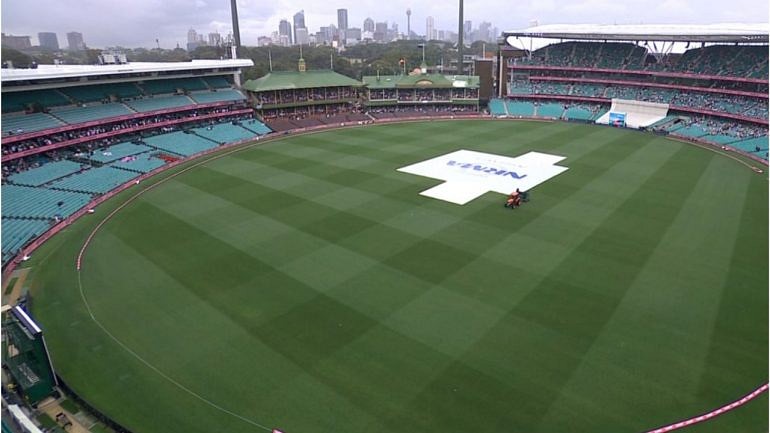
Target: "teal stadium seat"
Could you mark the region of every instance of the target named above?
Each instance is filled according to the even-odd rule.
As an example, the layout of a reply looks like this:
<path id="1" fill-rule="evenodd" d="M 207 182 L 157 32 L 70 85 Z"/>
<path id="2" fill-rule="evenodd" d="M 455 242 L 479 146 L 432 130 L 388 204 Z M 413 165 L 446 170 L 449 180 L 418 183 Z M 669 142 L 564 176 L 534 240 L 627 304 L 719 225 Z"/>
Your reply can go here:
<path id="1" fill-rule="evenodd" d="M 69 107 L 52 110 L 51 114 L 59 118 L 69 124 L 74 124 L 120 116 L 135 113 L 123 103 L 109 103 L 82 107 Z"/>
<path id="2" fill-rule="evenodd" d="M 593 115 L 592 111 L 580 106 L 571 106 L 565 111 L 564 115 L 567 119 L 580 120 L 587 120 L 585 121 L 591 120 Z"/>
<path id="3" fill-rule="evenodd" d="M 757 152 L 756 148 L 759 147 L 759 153 L 762 158 L 767 159 L 768 145 L 768 135 L 759 137 L 755 137 L 741 140 L 730 144 L 730 145 L 743 151 L 756 154 Z"/>
<path id="4" fill-rule="evenodd" d="M 546 103 L 540 105 L 537 109 L 537 116 L 542 117 L 547 117 L 560 118 L 564 111 L 564 106 L 560 103 Z"/>
<path id="5" fill-rule="evenodd" d="M 123 170 L 127 170 L 140 173 L 146 173 L 161 167 L 166 164 L 166 161 L 153 156 L 150 152 L 136 155 L 136 157 L 126 161 L 117 161 L 110 164 L 110 167 Z"/>
<path id="6" fill-rule="evenodd" d="M 173 96 L 165 96 L 150 98 L 140 99 L 132 101 L 128 101 L 125 103 L 138 112 L 148 112 L 162 109 L 183 107 L 186 106 L 195 105 L 195 102 L 185 95 L 175 95 Z"/>
<path id="7" fill-rule="evenodd" d="M 207 90 L 208 87 L 204 81 L 197 77 L 195 78 L 167 79 L 147 80 L 140 84 L 148 93 L 157 95 L 158 94 L 165 94 L 176 93 L 179 91 L 186 91 Z"/>
<path id="8" fill-rule="evenodd" d="M 534 114 L 534 105 L 532 102 L 524 101 L 520 101 L 506 101 L 506 105 L 509 115 L 513 116 L 532 117 Z"/>
<path id="9" fill-rule="evenodd" d="M 255 138 L 257 134 L 252 131 L 230 123 L 221 123 L 209 127 L 205 127 L 197 128 L 193 130 L 196 134 L 222 144 Z"/>
<path id="10" fill-rule="evenodd" d="M 39 186 L 77 172 L 81 170 L 81 164 L 73 161 L 66 160 L 50 162 L 39 167 L 33 168 L 20 173 L 9 175 L 8 180 L 16 184 L 34 186 Z"/>
<path id="11" fill-rule="evenodd" d="M 107 163 L 118 160 L 125 157 L 138 154 L 152 150 L 150 147 L 143 145 L 127 142 L 123 142 L 110 146 L 103 150 L 97 150 L 88 158 L 94 161 L 102 163 Z"/>
<path id="12" fill-rule="evenodd" d="M 4 264 L 18 253 L 28 242 L 41 235 L 49 229 L 51 225 L 50 220 L 32 219 L 27 219 L 5 218 L 2 218 L 2 260 Z"/>
<path id="13" fill-rule="evenodd" d="M 203 79 L 210 88 L 215 88 L 217 89 L 222 88 L 227 88 L 231 87 L 231 83 L 224 77 L 220 76 L 212 76 L 208 77 L 204 77 Z"/>
<path id="14" fill-rule="evenodd" d="M 272 129 L 260 121 L 256 119 L 251 119 L 242 122 L 241 126 L 259 135 L 264 135 L 273 132 Z"/>
<path id="15" fill-rule="evenodd" d="M 38 131 L 66 125 L 51 115 L 44 113 L 32 113 L 30 114 L 3 114 L 1 119 L 2 121 L 2 134 L 13 133 L 24 133 Z"/>
<path id="16" fill-rule="evenodd" d="M 113 96 L 120 98 L 133 98 L 141 95 L 141 90 L 132 83 L 113 83 L 109 84 L 101 84 L 81 86 L 69 87 L 62 88 L 61 91 L 69 96 L 73 99 L 82 103 L 102 101 Z"/>
<path id="17" fill-rule="evenodd" d="M 499 99 L 492 99 L 489 103 L 490 114 L 494 116 L 503 116 L 508 114 L 505 108 L 505 102 Z"/>
<path id="18" fill-rule="evenodd" d="M 236 90 L 230 89 L 228 90 L 208 91 L 191 93 L 189 96 L 198 103 L 206 103 L 226 101 L 240 101 L 246 99 L 243 94 Z"/>
<path id="19" fill-rule="evenodd" d="M 70 215 L 87 204 L 91 199 L 91 195 L 85 193 L 55 190 L 39 187 L 34 187 L 7 184 L 1 186 L 2 199 L 2 217 L 52 218 L 57 215 L 65 217 Z"/>
<path id="20" fill-rule="evenodd" d="M 11 112 L 22 111 L 26 110 L 29 105 L 34 104 L 39 104 L 45 108 L 70 104 L 71 102 L 62 94 L 55 90 L 34 90 L 32 91 L 26 91 L 14 92 L 6 91 L 2 93 L 2 113 Z"/>
<path id="21" fill-rule="evenodd" d="M 181 131 L 144 138 L 146 139 L 142 140 L 148 145 L 163 151 L 183 156 L 189 156 L 213 148 L 218 147 L 218 143 L 194 134 L 187 134 Z"/>
<path id="22" fill-rule="evenodd" d="M 84 192 L 101 194 L 105 193 L 126 182 L 138 176 L 138 173 L 113 168 L 109 166 L 103 166 L 101 167 L 93 168 L 57 181 L 50 184 L 50 188 L 56 188 L 69 191 Z"/>

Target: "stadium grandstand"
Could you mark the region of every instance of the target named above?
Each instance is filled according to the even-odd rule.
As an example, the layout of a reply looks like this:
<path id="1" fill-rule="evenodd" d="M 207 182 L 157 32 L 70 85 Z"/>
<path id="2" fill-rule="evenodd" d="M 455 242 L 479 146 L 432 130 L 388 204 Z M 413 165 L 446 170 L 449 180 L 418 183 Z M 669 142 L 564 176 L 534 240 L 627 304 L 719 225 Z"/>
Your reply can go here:
<path id="1" fill-rule="evenodd" d="M 91 201 L 146 174 L 161 169 L 169 163 L 231 143 L 251 140 L 271 132 L 270 128 L 253 118 L 253 112 L 240 88 L 240 69 L 254 64 L 249 60 L 199 60 L 182 63 L 137 63 L 93 66 L 71 65 L 40 65 L 35 69 L 4 69 L 2 76 L 2 236 L 2 261 L 4 266 L 28 243 L 85 207 Z"/>
<path id="2" fill-rule="evenodd" d="M 579 25 L 537 26 L 505 33 L 506 42 L 512 47 L 525 46 L 535 40 L 546 45 L 538 49 L 520 50 L 521 56 L 505 58 L 497 98 L 489 103 L 491 115 L 517 117 L 540 117 L 607 124 L 613 101 L 639 101 L 659 104 L 666 107 L 636 126 L 684 139 L 724 146 L 767 161 L 768 155 L 768 30 L 766 25 L 651 26 L 635 25 L 595 26 Z"/>
<path id="3" fill-rule="evenodd" d="M 269 73 L 261 78 L 244 83 L 243 89 L 247 92 L 259 115 L 274 131 L 286 131 L 301 128 L 317 127 L 329 124 L 364 121 L 369 119 L 361 113 L 359 101 L 361 82 L 330 70 L 321 70 L 307 71 L 304 67 L 304 61 L 300 58 L 298 71 L 278 71 Z"/>
<path id="4" fill-rule="evenodd" d="M 473 114 L 479 112 L 479 76 L 451 76 L 424 73 L 424 69 L 411 75 L 385 76 L 364 76 L 363 80 L 366 90 L 366 107 L 368 112 L 377 118 L 396 118 L 402 116 L 411 116 L 415 112 L 428 116 L 441 115 L 450 112 L 458 114 L 469 113 Z"/>

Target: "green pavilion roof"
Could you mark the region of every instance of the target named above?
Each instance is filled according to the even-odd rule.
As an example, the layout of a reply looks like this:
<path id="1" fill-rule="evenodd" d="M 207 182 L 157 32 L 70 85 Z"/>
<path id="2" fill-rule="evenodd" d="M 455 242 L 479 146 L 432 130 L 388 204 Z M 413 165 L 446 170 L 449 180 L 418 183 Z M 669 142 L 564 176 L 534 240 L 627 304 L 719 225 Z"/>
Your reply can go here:
<path id="1" fill-rule="evenodd" d="M 296 72 L 272 72 L 258 79 L 246 81 L 243 86 L 244 89 L 252 92 L 259 92 L 280 90 L 303 89 L 330 87 L 343 87 L 347 86 L 356 87 L 360 87 L 363 83 L 331 70 L 314 70 L 316 71 Z"/>

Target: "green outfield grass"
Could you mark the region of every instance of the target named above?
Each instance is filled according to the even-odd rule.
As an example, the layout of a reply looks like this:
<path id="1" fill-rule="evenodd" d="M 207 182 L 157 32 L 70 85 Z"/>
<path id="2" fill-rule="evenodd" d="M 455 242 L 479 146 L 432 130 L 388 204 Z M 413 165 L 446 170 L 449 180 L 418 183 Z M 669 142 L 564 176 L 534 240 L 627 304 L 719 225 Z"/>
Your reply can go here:
<path id="1" fill-rule="evenodd" d="M 35 317 L 42 323 L 57 371 L 82 398 L 136 433 L 169 432 L 259 432 L 258 424 L 290 433 L 419 432 L 639 432 L 699 414 L 735 400 L 768 380 L 768 179 L 715 152 L 647 134 L 567 123 L 455 121 L 365 127 L 300 136 L 264 143 L 203 164 L 141 195 L 101 228 L 84 256 L 80 287 L 74 265 L 77 253 L 96 222 L 137 190 L 125 192 L 50 241 L 34 254 L 29 280 Z M 568 171 L 532 190 L 532 201 L 513 211 L 503 208 L 504 196 L 490 192 L 462 207 L 418 195 L 439 181 L 395 171 L 400 167 L 462 148 L 513 156 L 533 150 L 566 156 Z M 759 432 L 768 429 L 767 395 L 690 431 Z M 85 299 L 99 325 L 88 315 Z"/>

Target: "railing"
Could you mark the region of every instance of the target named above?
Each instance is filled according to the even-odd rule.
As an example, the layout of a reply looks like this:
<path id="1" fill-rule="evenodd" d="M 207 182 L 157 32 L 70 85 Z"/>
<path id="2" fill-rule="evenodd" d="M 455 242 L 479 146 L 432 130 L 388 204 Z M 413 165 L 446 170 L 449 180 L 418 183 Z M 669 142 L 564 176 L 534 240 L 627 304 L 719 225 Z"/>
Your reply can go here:
<path id="1" fill-rule="evenodd" d="M 217 102 L 184 106 L 131 114 L 116 116 L 79 123 L 56 127 L 43 130 L 15 135 L 10 135 L 2 137 L 2 145 L 7 145 L 31 139 L 39 138 L 44 136 L 97 126 L 106 126 L 110 124 L 127 120 L 138 120 L 159 115 L 178 113 L 195 110 L 213 108 L 230 105 L 238 101 L 223 101 Z"/>
<path id="2" fill-rule="evenodd" d="M 598 68 L 582 67 L 550 66 L 532 65 L 509 65 L 508 68 L 514 70 L 543 70 L 571 72 L 589 72 L 613 74 L 619 74 L 638 75 L 652 77 L 679 78 L 687 79 L 708 80 L 715 80 L 767 85 L 769 80 L 765 79 L 739 77 L 735 77 L 715 75 L 706 75 L 693 73 L 675 72 L 651 71 L 643 70 Z"/>
<path id="3" fill-rule="evenodd" d="M 135 126 L 130 128 L 122 129 L 89 136 L 86 136 L 34 148 L 2 156 L 1 162 L 10 161 L 27 156 L 87 142 L 133 133 L 140 132 L 146 130 L 182 124 L 190 122 L 219 118 L 234 115 L 247 114 L 252 113 L 252 108 L 246 108 L 240 110 L 225 112 L 212 113 L 207 115 L 190 116 L 179 119 L 173 119 L 161 122 Z"/>
<path id="4" fill-rule="evenodd" d="M 692 92 L 696 92 L 742 96 L 757 98 L 768 99 L 768 93 L 751 92 L 729 89 L 708 88 L 648 82 L 602 79 L 594 78 L 563 77 L 541 76 L 531 76 L 529 81 L 550 81 L 554 82 L 587 83 L 607 84 L 640 87 L 663 88 L 667 89 L 684 90 Z"/>
<path id="5" fill-rule="evenodd" d="M 609 104 L 612 100 L 608 98 L 598 97 L 546 94 L 512 94 L 507 97 L 513 99 L 528 99 L 573 101 L 605 104 Z M 671 110 L 717 117 L 725 118 L 763 125 L 768 125 L 768 119 L 761 119 L 735 114 L 690 107 L 669 105 L 669 109 Z"/>

